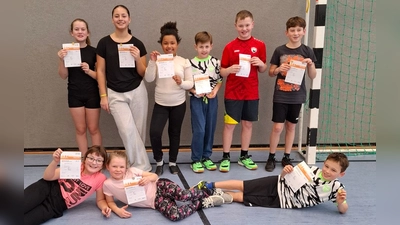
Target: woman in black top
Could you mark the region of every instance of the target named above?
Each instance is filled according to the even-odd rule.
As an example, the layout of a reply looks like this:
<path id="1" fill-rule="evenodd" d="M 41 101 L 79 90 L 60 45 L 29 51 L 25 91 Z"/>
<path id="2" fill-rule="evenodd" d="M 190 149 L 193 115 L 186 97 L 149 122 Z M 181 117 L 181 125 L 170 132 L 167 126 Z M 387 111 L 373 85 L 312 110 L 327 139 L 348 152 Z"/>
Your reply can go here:
<path id="1" fill-rule="evenodd" d="M 123 5 L 116 5 L 112 11 L 112 21 L 115 27 L 115 31 L 111 34 L 104 37 L 99 41 L 97 48 L 97 78 L 99 86 L 102 108 L 113 115 L 115 121 L 131 165 L 145 171 L 151 171 L 151 166 L 145 148 L 146 127 L 148 108 L 148 97 L 146 88 L 142 80 L 146 69 L 146 49 L 143 43 L 131 34 L 129 27 L 129 23 L 131 22 L 129 10 Z M 122 47 L 125 51 L 123 52 L 118 49 Z M 135 64 L 131 65 L 126 66 L 126 64 Z"/>

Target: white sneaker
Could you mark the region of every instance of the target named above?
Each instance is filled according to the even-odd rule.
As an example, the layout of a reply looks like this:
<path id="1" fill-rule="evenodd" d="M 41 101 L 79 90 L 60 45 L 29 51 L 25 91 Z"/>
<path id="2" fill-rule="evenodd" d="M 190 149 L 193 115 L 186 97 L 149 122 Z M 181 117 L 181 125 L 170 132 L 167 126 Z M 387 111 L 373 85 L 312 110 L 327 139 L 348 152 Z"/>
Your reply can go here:
<path id="1" fill-rule="evenodd" d="M 223 190 L 219 188 L 215 188 L 213 191 L 213 194 L 216 195 L 223 197 L 224 201 L 225 204 L 229 204 L 233 202 L 233 196 L 229 194 L 222 191 Z"/>
<path id="2" fill-rule="evenodd" d="M 202 203 L 202 207 L 204 208 L 208 208 L 216 206 L 220 206 L 220 205 L 224 204 L 224 198 L 221 196 L 217 195 L 213 195 L 203 199 Z"/>

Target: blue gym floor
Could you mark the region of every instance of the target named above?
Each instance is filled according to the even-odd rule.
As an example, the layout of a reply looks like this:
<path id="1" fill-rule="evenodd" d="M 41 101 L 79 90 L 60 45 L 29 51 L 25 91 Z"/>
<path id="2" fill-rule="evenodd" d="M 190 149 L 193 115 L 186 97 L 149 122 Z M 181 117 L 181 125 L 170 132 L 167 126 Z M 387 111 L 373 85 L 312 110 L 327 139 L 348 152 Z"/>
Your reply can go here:
<path id="1" fill-rule="evenodd" d="M 142 225 L 151 224 L 211 224 L 215 225 L 228 224 L 329 224 L 364 224 L 376 224 L 376 175 L 376 155 L 349 156 L 350 165 L 341 181 L 345 186 L 348 194 L 347 201 L 350 207 L 346 214 L 339 214 L 334 203 L 329 202 L 311 208 L 299 209 L 276 209 L 256 207 L 247 207 L 239 203 L 226 204 L 222 206 L 202 210 L 181 221 L 172 222 L 167 219 L 156 210 L 130 207 L 128 209 L 132 214 L 132 218 L 122 219 L 113 213 L 110 218 L 103 217 L 95 203 L 95 195 L 91 196 L 88 200 L 76 207 L 66 211 L 63 217 L 51 220 L 45 223 L 58 225 L 65 224 L 94 224 L 98 225 L 107 224 L 138 224 Z M 244 180 L 279 174 L 282 168 L 279 162 L 273 172 L 266 172 L 264 168 L 268 150 L 250 150 L 251 157 L 258 165 L 258 169 L 254 171 L 248 170 L 236 164 L 240 151 L 231 151 L 231 171 L 227 173 L 222 173 L 218 171 L 206 171 L 200 174 L 193 173 L 190 167 L 190 151 L 179 152 L 178 165 L 181 172 L 177 175 L 171 175 L 165 164 L 163 177 L 173 180 L 183 187 L 187 188 L 195 184 L 200 180 L 215 181 L 234 179 Z M 52 151 L 44 154 L 34 154 L 30 153 L 24 155 L 24 187 L 40 179 L 46 166 L 52 159 Z M 299 162 L 304 159 L 294 150 L 291 155 L 295 162 Z M 211 158 L 216 162 L 221 158 L 222 152 L 216 150 Z M 277 151 L 277 160 L 282 159 L 283 151 Z M 317 158 L 316 166 L 322 166 L 322 159 Z M 154 170 L 155 164 L 150 151 L 149 156 Z M 169 153 L 165 153 L 164 158 L 167 163 Z M 109 172 L 103 171 L 107 176 Z"/>

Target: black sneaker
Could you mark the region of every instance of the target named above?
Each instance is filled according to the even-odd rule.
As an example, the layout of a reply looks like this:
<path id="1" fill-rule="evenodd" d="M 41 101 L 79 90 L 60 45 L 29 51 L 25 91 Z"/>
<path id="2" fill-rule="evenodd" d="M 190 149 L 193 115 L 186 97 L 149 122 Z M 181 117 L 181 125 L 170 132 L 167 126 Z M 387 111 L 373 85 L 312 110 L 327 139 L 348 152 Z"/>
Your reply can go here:
<path id="1" fill-rule="evenodd" d="M 163 173 L 163 165 L 161 166 L 156 166 L 156 168 L 155 173 L 160 177 Z"/>
<path id="2" fill-rule="evenodd" d="M 163 161 L 163 165 L 159 166 L 156 165 L 156 168 L 155 173 L 160 177 L 163 173 L 163 167 L 165 163 Z"/>
<path id="3" fill-rule="evenodd" d="M 265 168 L 266 171 L 271 172 L 275 169 L 275 165 L 276 163 L 275 158 L 269 158 L 267 161 Z"/>
<path id="4" fill-rule="evenodd" d="M 169 166 L 170 172 L 172 174 L 178 174 L 179 173 L 179 169 L 178 169 L 177 165 L 171 165 L 173 166 Z"/>
<path id="5" fill-rule="evenodd" d="M 281 163 L 282 163 L 282 167 L 286 167 L 284 166 L 289 165 L 293 166 L 292 162 L 291 164 L 291 159 L 288 157 L 283 157 Z"/>

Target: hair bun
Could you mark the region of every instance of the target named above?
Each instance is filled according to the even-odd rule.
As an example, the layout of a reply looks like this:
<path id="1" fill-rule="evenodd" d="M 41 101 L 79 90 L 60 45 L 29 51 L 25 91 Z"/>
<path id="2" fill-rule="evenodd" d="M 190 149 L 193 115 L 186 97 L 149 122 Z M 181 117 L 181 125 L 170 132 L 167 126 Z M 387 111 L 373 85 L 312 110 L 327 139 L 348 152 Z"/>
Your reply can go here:
<path id="1" fill-rule="evenodd" d="M 174 31 L 178 32 L 178 30 L 176 26 L 177 22 L 173 22 L 171 21 L 166 23 L 161 27 L 160 32 L 160 33 L 164 33 L 164 31 L 169 30 L 176 30 Z"/>

